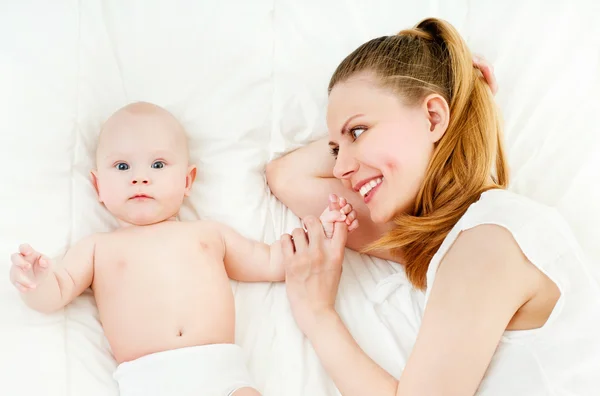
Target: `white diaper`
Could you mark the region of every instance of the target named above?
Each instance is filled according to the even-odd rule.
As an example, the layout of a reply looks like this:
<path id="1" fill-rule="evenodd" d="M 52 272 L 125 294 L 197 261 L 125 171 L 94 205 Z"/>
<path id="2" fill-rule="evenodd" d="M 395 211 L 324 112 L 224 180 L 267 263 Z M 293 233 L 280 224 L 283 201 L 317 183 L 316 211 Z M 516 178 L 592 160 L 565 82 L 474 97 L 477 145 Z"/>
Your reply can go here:
<path id="1" fill-rule="evenodd" d="M 246 366 L 242 350 L 237 344 L 213 344 L 200 346 L 188 347 L 151 354 L 132 361 L 123 363 L 118 366 L 113 376 L 118 383 L 121 396 L 229 396 L 238 389 L 245 387 L 256 388 L 253 384 Z"/>

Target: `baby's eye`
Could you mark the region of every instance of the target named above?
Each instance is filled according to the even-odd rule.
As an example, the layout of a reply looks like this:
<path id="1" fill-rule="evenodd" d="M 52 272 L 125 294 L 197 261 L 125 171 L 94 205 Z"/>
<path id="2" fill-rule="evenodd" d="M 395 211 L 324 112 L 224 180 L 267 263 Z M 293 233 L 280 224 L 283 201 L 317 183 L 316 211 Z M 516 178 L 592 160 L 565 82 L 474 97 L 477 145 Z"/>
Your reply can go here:
<path id="1" fill-rule="evenodd" d="M 155 169 L 162 169 L 165 165 L 166 164 L 162 161 L 155 161 L 152 165 L 151 167 Z"/>
<path id="2" fill-rule="evenodd" d="M 355 127 L 350 130 L 350 132 L 351 136 L 355 139 L 358 139 L 359 136 L 367 130 L 367 128 L 363 127 Z"/>
<path id="3" fill-rule="evenodd" d="M 116 169 L 121 170 L 119 171 L 124 171 L 129 169 L 129 165 L 125 163 L 121 162 L 115 165 Z"/>

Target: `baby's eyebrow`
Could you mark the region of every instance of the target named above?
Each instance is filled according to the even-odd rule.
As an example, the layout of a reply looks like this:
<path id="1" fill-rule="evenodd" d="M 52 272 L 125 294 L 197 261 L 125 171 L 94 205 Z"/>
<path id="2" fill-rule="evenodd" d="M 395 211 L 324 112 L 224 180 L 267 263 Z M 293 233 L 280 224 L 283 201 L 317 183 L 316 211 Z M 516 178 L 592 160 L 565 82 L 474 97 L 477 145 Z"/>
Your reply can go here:
<path id="1" fill-rule="evenodd" d="M 158 150 L 160 151 L 153 152 L 153 156 L 156 157 L 167 157 L 172 155 L 173 153 L 172 151 L 164 150 Z"/>
<path id="2" fill-rule="evenodd" d="M 126 157 L 126 155 L 122 153 L 110 153 L 105 155 L 104 154 L 103 158 L 108 160 L 111 159 L 118 159 Z"/>

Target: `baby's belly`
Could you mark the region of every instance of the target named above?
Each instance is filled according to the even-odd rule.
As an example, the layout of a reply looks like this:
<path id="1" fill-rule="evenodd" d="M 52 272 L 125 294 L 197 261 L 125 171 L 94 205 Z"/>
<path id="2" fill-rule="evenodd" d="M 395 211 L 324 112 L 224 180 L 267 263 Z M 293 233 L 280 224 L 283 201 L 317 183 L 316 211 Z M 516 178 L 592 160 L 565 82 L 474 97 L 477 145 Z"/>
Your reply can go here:
<path id="1" fill-rule="evenodd" d="M 103 328 L 115 358 L 119 363 L 132 360 L 151 353 L 183 347 L 219 343 L 233 343 L 235 315 L 233 293 L 222 262 L 203 257 L 194 262 L 159 264 L 148 262 L 107 265 L 98 273 L 94 282 L 94 291 Z"/>

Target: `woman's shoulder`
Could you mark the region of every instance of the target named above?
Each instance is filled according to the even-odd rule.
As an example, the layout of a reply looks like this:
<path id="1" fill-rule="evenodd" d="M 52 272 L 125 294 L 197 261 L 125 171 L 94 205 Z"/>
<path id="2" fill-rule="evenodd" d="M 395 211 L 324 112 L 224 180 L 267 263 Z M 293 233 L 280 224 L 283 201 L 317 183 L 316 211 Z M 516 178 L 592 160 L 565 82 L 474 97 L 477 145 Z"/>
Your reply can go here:
<path id="1" fill-rule="evenodd" d="M 526 197 L 507 190 L 493 189 L 483 193 L 477 202 L 472 204 L 447 236 L 430 263 L 427 275 L 428 286 L 432 284 L 439 266 L 450 250 L 472 251 L 471 257 L 474 261 L 478 253 L 480 261 L 490 257 L 515 257 L 522 256 L 541 269 L 558 258 L 567 250 L 573 248 L 565 237 L 566 224 L 555 209 Z"/>
<path id="2" fill-rule="evenodd" d="M 491 189 L 481 194 L 480 198 L 470 206 L 468 210 L 461 219 L 463 228 L 470 228 L 479 224 L 495 224 L 509 228 L 519 227 L 532 222 L 542 222 L 549 219 L 558 217 L 558 212 L 553 208 L 523 195 L 504 189 Z"/>

